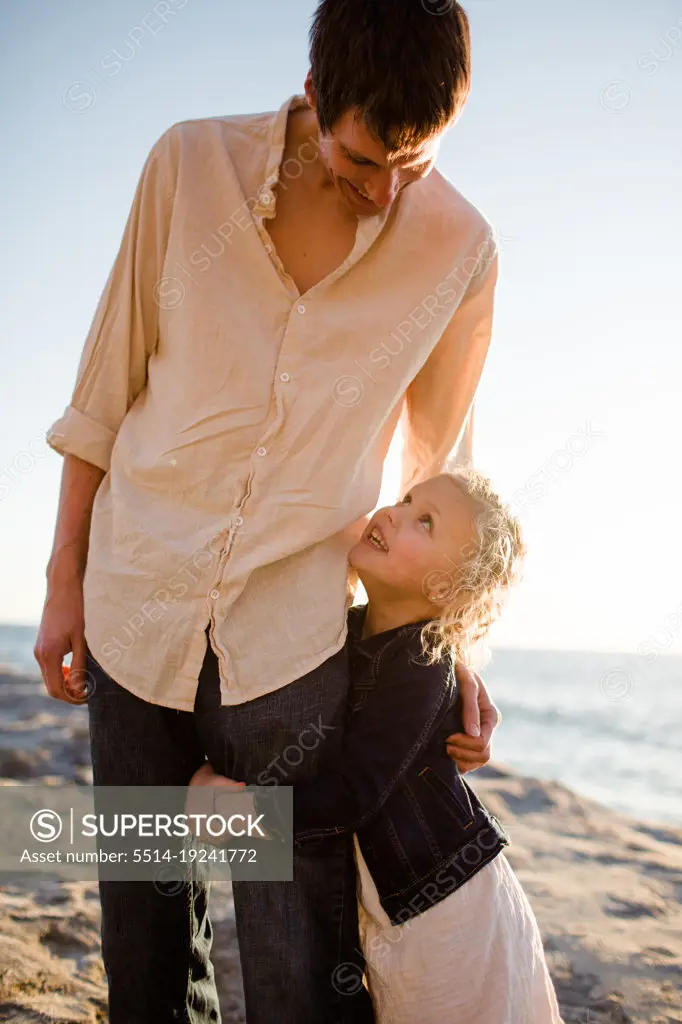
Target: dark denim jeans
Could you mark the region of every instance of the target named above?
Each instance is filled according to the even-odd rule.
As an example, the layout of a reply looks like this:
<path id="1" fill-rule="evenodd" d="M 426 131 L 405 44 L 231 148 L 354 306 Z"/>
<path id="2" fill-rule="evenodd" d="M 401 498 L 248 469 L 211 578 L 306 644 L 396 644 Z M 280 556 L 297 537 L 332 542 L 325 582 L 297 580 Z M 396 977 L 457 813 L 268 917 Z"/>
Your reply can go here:
<path id="1" fill-rule="evenodd" d="M 293 779 L 313 777 L 335 761 L 341 748 L 348 679 L 345 649 L 297 681 L 261 698 L 236 706 L 221 706 L 216 657 L 209 645 L 202 668 L 193 714 L 146 702 L 118 685 L 88 652 L 87 665 L 95 684 L 88 703 L 94 785 L 185 785 L 207 755 L 216 770 L 251 784 L 290 784 Z M 351 836 L 340 836 L 294 853 L 294 882 L 234 882 L 233 888 L 248 1024 L 372 1024 L 374 1017 L 369 996 L 360 981 L 364 964 L 359 948 L 355 871 Z M 213 936 L 208 911 L 210 883 L 195 881 L 181 888 L 170 882 L 166 893 L 160 883 L 99 881 L 102 910 L 102 953 L 109 985 L 110 1024 L 207 1024 L 221 1021 L 210 954 Z"/>

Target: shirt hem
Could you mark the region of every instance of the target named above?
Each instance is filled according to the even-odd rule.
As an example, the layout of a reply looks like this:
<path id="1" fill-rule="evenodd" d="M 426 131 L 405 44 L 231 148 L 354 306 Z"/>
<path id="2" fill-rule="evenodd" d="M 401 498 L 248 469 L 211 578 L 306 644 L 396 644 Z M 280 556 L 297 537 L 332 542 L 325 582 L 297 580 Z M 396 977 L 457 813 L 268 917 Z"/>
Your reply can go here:
<path id="1" fill-rule="evenodd" d="M 172 701 L 168 700 L 163 702 L 152 698 L 149 694 L 143 692 L 138 688 L 121 679 L 117 679 L 109 670 L 104 668 L 101 657 L 85 634 L 86 644 L 92 656 L 103 672 L 118 685 L 140 699 L 148 703 L 177 710 L 193 712 L 194 708 L 194 700 L 190 703 L 185 701 Z"/>
<path id="2" fill-rule="evenodd" d="M 235 706 L 264 697 L 298 681 L 304 676 L 319 667 L 326 661 L 340 651 L 345 646 L 348 627 L 344 627 L 340 640 L 330 645 L 321 652 L 296 665 L 294 669 L 295 675 L 286 682 L 280 683 L 270 688 L 245 697 L 243 695 L 237 700 L 223 700 L 224 696 L 229 696 L 229 691 L 225 687 L 221 678 L 220 687 L 221 706 Z M 241 688 L 240 684 L 236 683 L 232 686 Z"/>
<path id="3" fill-rule="evenodd" d="M 343 630 L 340 640 L 326 648 L 321 652 L 296 666 L 294 677 L 286 682 L 246 697 L 242 695 L 236 700 L 229 700 L 225 701 L 226 691 L 222 678 L 220 680 L 220 690 L 221 706 L 238 706 L 274 693 L 286 686 L 298 680 L 321 665 L 345 646 L 347 631 L 347 625 Z M 128 682 L 116 678 L 109 670 L 105 669 L 100 656 L 86 635 L 86 643 L 93 657 L 101 668 L 115 683 L 145 702 L 182 711 L 193 712 L 196 696 L 190 701 L 166 699 L 162 701 L 154 698 Z"/>

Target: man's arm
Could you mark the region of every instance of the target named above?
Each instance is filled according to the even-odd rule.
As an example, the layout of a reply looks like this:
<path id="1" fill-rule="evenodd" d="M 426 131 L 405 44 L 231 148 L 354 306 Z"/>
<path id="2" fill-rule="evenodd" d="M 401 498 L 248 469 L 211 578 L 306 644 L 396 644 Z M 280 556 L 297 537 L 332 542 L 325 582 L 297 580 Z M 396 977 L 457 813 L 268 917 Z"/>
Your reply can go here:
<path id="1" fill-rule="evenodd" d="M 493 732 L 502 720 L 502 715 L 494 704 L 480 675 L 463 664 L 458 662 L 456 666 L 456 673 L 462 701 L 462 717 L 465 733 L 456 733 L 447 737 L 446 746 L 448 755 L 455 761 L 460 772 L 464 774 L 487 764 L 491 756 L 491 745 Z"/>
<path id="2" fill-rule="evenodd" d="M 498 274 L 498 259 L 493 240 L 488 244 L 481 244 L 478 265 L 452 318 L 426 362 L 406 391 L 401 420 L 403 447 L 401 463 L 401 497 L 415 484 L 440 473 L 456 448 L 461 461 L 472 458 L 473 402 L 488 352 L 492 330 L 495 287 Z"/>
<path id="3" fill-rule="evenodd" d="M 60 418 L 47 430 L 46 441 L 57 453 L 74 455 L 107 472 L 117 433 L 127 412 L 146 385 L 148 361 L 158 345 L 159 307 L 163 302 L 163 270 L 175 193 L 178 159 L 175 133 L 171 127 L 155 143 L 146 160 L 138 182 L 119 250 L 101 296 L 82 351 L 71 401 Z"/>
<path id="4" fill-rule="evenodd" d="M 87 558 L 91 514 L 96 492 L 105 474 L 102 469 L 71 455 L 66 455 L 64 461 L 56 526 L 52 551 L 47 568 L 47 596 L 34 650 L 48 693 L 53 697 L 67 701 L 87 694 L 85 682 L 85 665 L 86 661 L 84 627 L 82 582 Z M 62 668 L 64 655 L 73 652 L 68 691 L 64 687 Z"/>
<path id="5" fill-rule="evenodd" d="M 452 464 L 452 453 L 456 448 L 456 464 L 473 464 L 473 412 L 475 395 L 489 349 L 493 320 L 495 288 L 498 276 L 498 257 L 495 242 L 491 237 L 479 246 L 478 261 L 459 306 L 430 356 L 407 390 L 401 422 L 403 437 L 401 476 L 401 497 L 415 484 L 443 471 L 447 463 Z M 481 678 L 459 662 L 456 669 L 463 705 L 464 734 L 455 734 L 449 738 L 448 752 L 463 773 L 485 764 L 490 758 L 490 741 L 499 716 Z M 463 267 L 454 278 L 455 282 L 465 279 Z"/>
<path id="6" fill-rule="evenodd" d="M 174 134 L 172 127 L 156 141 L 146 160 L 138 182 L 120 247 L 96 310 L 82 353 L 70 405 L 46 433 L 47 444 L 65 457 L 53 548 L 47 569 L 47 594 L 34 652 L 50 696 L 68 701 L 85 681 L 85 644 L 82 583 L 87 559 L 91 517 L 96 492 L 109 467 L 115 439 L 125 415 L 146 384 L 148 362 L 157 345 L 159 322 L 159 282 L 162 277 L 177 176 Z M 67 695 L 62 678 L 62 658 L 71 651 L 73 655 Z"/>

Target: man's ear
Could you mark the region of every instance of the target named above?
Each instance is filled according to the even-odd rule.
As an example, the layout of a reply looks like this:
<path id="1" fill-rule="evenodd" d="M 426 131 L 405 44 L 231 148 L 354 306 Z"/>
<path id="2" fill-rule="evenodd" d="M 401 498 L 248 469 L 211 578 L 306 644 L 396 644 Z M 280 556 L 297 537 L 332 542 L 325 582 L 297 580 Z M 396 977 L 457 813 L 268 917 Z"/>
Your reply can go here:
<path id="1" fill-rule="evenodd" d="M 304 84 L 304 91 L 308 104 L 311 109 L 316 110 L 317 104 L 317 95 L 316 90 L 313 84 L 311 71 L 309 68 Z"/>

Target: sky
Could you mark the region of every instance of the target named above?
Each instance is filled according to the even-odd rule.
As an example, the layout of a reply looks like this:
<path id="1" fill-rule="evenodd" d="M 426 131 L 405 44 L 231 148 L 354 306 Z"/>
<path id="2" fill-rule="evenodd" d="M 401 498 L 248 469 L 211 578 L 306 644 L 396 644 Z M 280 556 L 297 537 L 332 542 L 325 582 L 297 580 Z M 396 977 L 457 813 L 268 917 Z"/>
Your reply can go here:
<path id="1" fill-rule="evenodd" d="M 490 638 L 495 646 L 639 652 L 653 643 L 663 650 L 682 653 L 682 554 L 680 545 L 682 388 L 681 304 L 682 174 L 682 2 L 678 0 L 576 0 L 571 5 L 535 0 L 469 0 L 474 67 L 471 97 L 461 118 L 443 139 L 437 166 L 493 223 L 501 243 L 501 259 L 493 339 L 476 400 L 474 459 L 520 516 L 528 548 L 524 576 Z M 44 443 L 44 433 L 69 403 L 83 342 L 116 253 L 142 165 L 153 143 L 172 122 L 193 118 L 272 110 L 303 87 L 307 64 L 307 34 L 315 0 L 264 0 L 253 6 L 230 0 L 117 0 L 116 5 L 67 0 L 57 5 L 27 0 L 2 7 L 0 212 L 3 241 L 0 253 L 0 622 L 38 624 L 45 597 L 45 570 L 52 543 L 62 462 Z M 380 505 L 397 500 L 397 437 L 384 476 Z"/>

